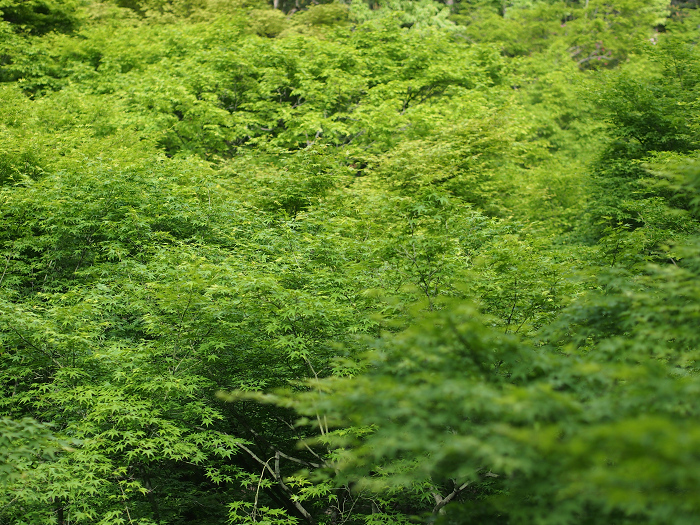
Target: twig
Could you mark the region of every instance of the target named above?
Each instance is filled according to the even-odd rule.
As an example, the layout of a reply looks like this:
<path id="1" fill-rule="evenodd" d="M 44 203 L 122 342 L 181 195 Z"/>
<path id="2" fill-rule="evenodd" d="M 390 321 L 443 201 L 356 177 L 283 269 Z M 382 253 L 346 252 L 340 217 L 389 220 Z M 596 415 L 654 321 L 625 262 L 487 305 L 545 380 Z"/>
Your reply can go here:
<path id="1" fill-rule="evenodd" d="M 466 482 L 461 485 L 457 487 L 449 494 L 443 498 L 436 492 L 431 493 L 435 499 L 436 503 L 435 507 L 433 509 L 432 514 L 435 515 L 442 511 L 443 508 L 470 485 L 470 482 Z"/>
<path id="2" fill-rule="evenodd" d="M 23 337 L 19 331 L 10 325 L 10 329 L 14 331 L 24 342 L 33 348 L 49 357 L 59 368 L 63 368 L 63 365 L 58 361 L 48 352 L 40 348 L 33 344 Z"/>
<path id="3" fill-rule="evenodd" d="M 515 291 L 514 300 L 512 308 L 509 316 L 507 322 L 505 333 L 508 333 L 508 327 L 510 326 L 514 313 L 515 308 L 517 304 L 518 296 L 518 291 L 517 287 L 518 285 L 517 278 L 516 278 L 514 283 Z"/>
<path id="4" fill-rule="evenodd" d="M 126 495 L 123 489 L 121 482 L 118 482 L 119 487 L 124 499 L 124 504 L 126 513 L 130 524 L 134 522 L 131 518 L 128 507 L 127 502 L 126 504 L 127 499 Z"/>
<path id="5" fill-rule="evenodd" d="M 6 264 L 3 272 L 1 277 L 0 278 L 0 285 L 1 285 L 3 281 L 7 270 L 9 265 L 10 255 L 8 255 L 6 260 Z"/>
<path id="6" fill-rule="evenodd" d="M 244 445 L 239 443 L 238 446 L 244 450 L 255 460 L 263 466 L 263 472 L 267 470 L 285 493 L 289 500 L 300 514 L 311 524 L 316 523 L 311 515 L 294 496 L 293 492 L 291 490 L 283 481 L 279 468 L 279 459 L 280 455 L 279 451 L 274 455 L 275 463 L 275 469 L 270 468 L 269 461 L 263 462 L 257 455 Z"/>
<path id="7" fill-rule="evenodd" d="M 323 437 L 328 433 L 328 428 L 327 419 L 324 414 L 322 423 L 321 418 L 317 410 L 316 411 L 316 415 L 320 430 Z M 313 374 L 316 380 L 319 381 L 318 376 L 309 360 L 305 355 L 303 358 L 309 367 Z M 321 394 L 320 388 L 317 387 L 318 394 Z"/>
<path id="8" fill-rule="evenodd" d="M 257 512 L 257 508 L 259 496 L 259 492 L 261 487 L 264 476 L 264 473 L 269 463 L 273 458 L 270 458 L 263 466 L 259 480 L 257 486 L 254 501 L 252 516 L 251 516 L 254 522 Z"/>

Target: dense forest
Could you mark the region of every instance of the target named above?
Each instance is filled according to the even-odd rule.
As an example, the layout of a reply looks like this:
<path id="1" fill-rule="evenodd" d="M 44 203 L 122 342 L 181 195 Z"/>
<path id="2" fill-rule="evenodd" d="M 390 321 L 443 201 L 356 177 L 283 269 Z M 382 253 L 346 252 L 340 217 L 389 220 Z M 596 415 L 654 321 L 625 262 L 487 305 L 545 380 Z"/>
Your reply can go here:
<path id="1" fill-rule="evenodd" d="M 462 525 L 697 525 L 700 521 L 700 53 L 700 6 L 696 0 L 355 0 L 348 3 L 293 0 L 0 0 L 0 525 L 186 525 L 397 525 L 431 523 Z"/>

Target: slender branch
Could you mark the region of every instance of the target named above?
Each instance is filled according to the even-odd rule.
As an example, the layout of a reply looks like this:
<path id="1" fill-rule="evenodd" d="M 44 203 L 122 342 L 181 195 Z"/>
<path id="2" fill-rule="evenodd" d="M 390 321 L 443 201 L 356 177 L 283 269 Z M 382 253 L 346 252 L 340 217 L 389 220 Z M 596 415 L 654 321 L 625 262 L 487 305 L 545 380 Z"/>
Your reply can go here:
<path id="1" fill-rule="evenodd" d="M 63 365 L 58 361 L 47 351 L 40 348 L 33 344 L 23 337 L 21 333 L 14 327 L 10 326 L 10 329 L 16 333 L 26 344 L 49 357 L 59 368 L 63 368 Z"/>
<path id="2" fill-rule="evenodd" d="M 529 319 L 533 317 L 534 314 L 532 314 L 525 317 L 522 322 L 515 331 L 514 334 L 517 334 L 519 331 Z"/>
<path id="3" fill-rule="evenodd" d="M 256 490 L 253 507 L 252 515 L 253 521 L 255 521 L 255 517 L 257 513 L 258 502 L 259 498 L 259 492 L 264 478 L 264 474 L 267 466 L 268 466 L 269 462 L 272 458 L 269 459 L 263 466 L 259 479 Z"/>
<path id="4" fill-rule="evenodd" d="M 3 271 L 2 275 L 0 278 L 0 285 L 1 285 L 3 281 L 7 270 L 9 265 L 10 257 L 12 256 L 8 255 L 6 261 L 5 267 Z"/>
<path id="5" fill-rule="evenodd" d="M 85 247 L 81 252 L 80 257 L 76 266 L 73 272 L 75 274 L 78 270 L 82 262 L 85 255 L 86 249 Z"/>
<path id="6" fill-rule="evenodd" d="M 271 443 L 262 435 L 249 425 L 241 415 L 235 415 L 234 417 L 240 425 L 256 439 L 255 443 L 259 446 L 263 446 L 268 449 L 276 453 L 279 452 L 282 457 L 299 464 L 315 468 L 320 468 L 325 466 L 325 460 L 311 449 L 307 444 L 303 442 L 302 438 L 296 431 L 295 427 L 277 415 L 276 419 L 291 429 L 296 435 L 296 437 L 313 456 L 319 460 L 319 463 L 316 463 L 291 456 L 284 453 L 278 448 Z"/>
<path id="7" fill-rule="evenodd" d="M 436 504 L 431 514 L 435 515 L 439 513 L 444 507 L 462 492 L 469 486 L 470 486 L 470 482 L 466 482 L 461 485 L 457 487 L 449 494 L 443 498 L 438 492 L 433 492 L 432 494 L 436 502 Z"/>
<path id="8" fill-rule="evenodd" d="M 122 485 L 120 481 L 118 484 L 123 497 L 125 512 L 126 510 L 127 517 L 129 521 L 129 525 L 130 524 L 134 523 L 130 515 L 127 502 L 127 497 L 125 493 Z"/>
<path id="9" fill-rule="evenodd" d="M 188 296 L 188 300 L 187 304 L 183 310 L 178 325 L 176 338 L 175 343 L 173 349 L 173 360 L 177 360 L 177 352 L 179 348 L 181 339 L 184 321 L 185 316 L 190 307 L 194 293 L 193 286 L 190 286 L 190 292 Z M 186 352 L 182 357 L 175 367 L 171 373 L 175 374 L 186 357 L 189 352 Z"/>
<path id="10" fill-rule="evenodd" d="M 309 462 L 307 463 L 310 465 L 319 468 L 327 465 L 325 461 L 321 456 L 311 449 L 305 441 L 301 437 L 297 432 L 297 438 L 299 441 L 307 450 L 322 463 L 319 465 Z M 277 419 L 289 427 L 292 431 L 296 431 L 293 425 L 279 417 Z"/>
<path id="11" fill-rule="evenodd" d="M 289 497 L 293 504 L 302 516 L 310 523 L 314 523 L 315 521 L 311 515 L 301 504 L 296 498 Z M 279 452 L 276 456 L 276 469 L 277 471 L 275 475 L 277 481 L 280 486 L 289 496 L 294 496 L 290 488 L 285 484 L 279 472 Z"/>
<path id="12" fill-rule="evenodd" d="M 263 472 L 267 470 L 280 487 L 286 494 L 289 500 L 295 508 L 309 523 L 313 524 L 316 522 L 311 515 L 294 496 L 293 492 L 283 481 L 279 468 L 279 461 L 280 453 L 278 452 L 274 455 L 275 463 L 275 469 L 271 468 L 268 461 L 264 462 L 252 451 L 244 445 L 239 443 L 238 446 L 247 452 L 252 458 L 263 466 Z"/>
<path id="13" fill-rule="evenodd" d="M 327 419 L 325 415 L 323 417 L 323 423 L 318 412 L 316 410 L 316 415 L 320 430 L 323 437 L 328 433 L 328 428 Z M 319 378 L 310 361 L 307 357 L 303 356 L 303 357 L 313 374 L 318 383 Z M 318 394 L 321 394 L 320 388 L 317 387 Z"/>
<path id="14" fill-rule="evenodd" d="M 264 466 L 267 465 L 267 462 L 262 461 L 256 454 L 247 447 L 244 445 L 240 443 L 236 445 L 245 451 L 256 461 L 260 464 Z M 275 473 L 270 470 L 271 474 Z"/>
<path id="15" fill-rule="evenodd" d="M 512 308 L 509 316 L 507 321 L 505 333 L 507 333 L 513 317 L 515 308 L 517 304 L 518 296 L 518 288 L 517 290 L 518 282 L 516 277 L 514 284 L 515 290 L 514 300 Z"/>

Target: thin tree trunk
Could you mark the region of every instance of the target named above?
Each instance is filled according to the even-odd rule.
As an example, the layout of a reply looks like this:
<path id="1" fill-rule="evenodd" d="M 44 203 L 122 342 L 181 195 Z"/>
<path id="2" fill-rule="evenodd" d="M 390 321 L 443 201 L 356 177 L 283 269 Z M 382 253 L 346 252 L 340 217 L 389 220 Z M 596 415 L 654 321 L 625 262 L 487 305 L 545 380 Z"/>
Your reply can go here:
<path id="1" fill-rule="evenodd" d="M 57 525 L 65 525 L 65 518 L 64 511 L 65 513 L 64 506 L 62 500 L 58 499 L 55 499 L 54 502 L 56 507 Z"/>

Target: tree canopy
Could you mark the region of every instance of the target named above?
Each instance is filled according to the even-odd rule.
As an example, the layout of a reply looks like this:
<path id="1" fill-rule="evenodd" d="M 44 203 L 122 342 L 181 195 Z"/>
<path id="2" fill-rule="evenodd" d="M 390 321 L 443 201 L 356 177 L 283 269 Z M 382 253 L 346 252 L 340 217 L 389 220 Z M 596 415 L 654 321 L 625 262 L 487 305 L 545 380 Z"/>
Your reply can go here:
<path id="1" fill-rule="evenodd" d="M 695 525 L 700 517 L 700 330 L 700 17 L 696 1 L 632 0 L 393 0 L 338 2 L 294 0 L 0 0 L 0 524 L 281 525 L 528 524 Z"/>

